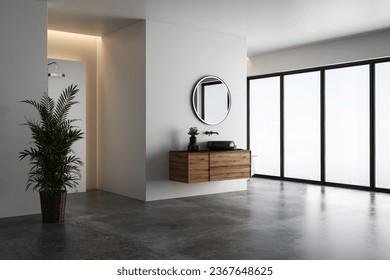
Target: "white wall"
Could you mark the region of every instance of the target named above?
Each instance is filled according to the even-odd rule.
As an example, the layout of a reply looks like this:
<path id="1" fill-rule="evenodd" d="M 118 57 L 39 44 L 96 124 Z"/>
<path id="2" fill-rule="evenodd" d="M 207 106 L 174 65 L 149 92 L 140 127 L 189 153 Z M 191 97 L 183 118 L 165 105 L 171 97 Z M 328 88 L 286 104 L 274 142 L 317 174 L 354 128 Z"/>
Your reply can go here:
<path id="1" fill-rule="evenodd" d="M 70 110 L 68 118 L 79 120 L 73 124 L 86 133 L 86 67 L 86 63 L 81 61 L 74 61 L 55 59 L 49 59 L 47 63 L 55 62 L 57 65 L 57 73 L 65 74 L 65 78 L 56 78 L 48 77 L 48 94 L 56 101 L 65 89 L 72 84 L 77 86 L 79 90 L 75 100 L 79 103 L 72 106 Z M 84 164 L 81 168 L 81 179 L 78 188 L 73 190 L 73 192 L 77 191 L 82 192 L 86 192 L 86 169 L 88 165 L 86 158 L 86 143 L 88 139 L 88 135 L 84 134 L 84 138 L 76 142 L 72 147 L 75 152 L 77 157 L 79 157 Z M 55 72 L 55 66 L 53 65 L 49 65 L 49 72 Z M 72 189 L 67 191 L 72 192 Z"/>
<path id="2" fill-rule="evenodd" d="M 332 41 L 315 44 L 292 49 L 277 51 L 249 58 L 247 65 L 248 76 L 260 75 L 269 73 L 314 67 L 368 59 L 380 57 L 390 56 L 390 31 L 377 32 L 377 33 L 353 37 Z"/>
<path id="3" fill-rule="evenodd" d="M 31 140 L 29 128 L 19 125 L 25 121 L 25 117 L 36 116 L 32 107 L 18 102 L 27 99 L 38 99 L 47 88 L 47 10 L 46 3 L 37 1 L 25 0 L 1 0 L 0 5 L 0 36 L 1 40 L 0 47 L 0 156 L 0 218 L 11 216 L 31 214 L 40 212 L 38 194 L 31 191 L 25 192 L 26 181 L 29 168 L 27 161 L 20 162 L 18 158 L 19 152 L 28 147 Z"/>
<path id="4" fill-rule="evenodd" d="M 96 129 L 97 123 L 97 59 L 98 61 L 97 53 L 98 45 L 100 41 L 100 37 L 48 30 L 48 57 L 58 59 L 78 61 L 83 61 L 86 65 L 86 113 L 86 127 L 85 131 L 86 135 L 86 174 L 86 189 L 97 189 L 97 133 Z"/>
<path id="5" fill-rule="evenodd" d="M 98 173 L 100 189 L 143 200 L 154 200 L 240 190 L 245 190 L 247 186 L 246 180 L 233 180 L 221 182 L 186 184 L 169 181 L 169 167 L 168 156 L 170 150 L 187 150 L 189 126 L 198 126 L 201 132 L 208 130 L 218 131 L 221 135 L 210 137 L 201 134 L 197 141 L 204 142 L 211 140 L 234 140 L 240 148 L 246 148 L 246 38 L 214 32 L 149 21 L 143 21 L 102 38 L 99 57 L 98 140 L 99 153 L 98 158 L 99 169 Z M 198 79 L 206 75 L 217 75 L 228 84 L 232 97 L 232 107 L 229 115 L 221 125 L 207 126 L 198 120 L 192 110 L 190 101 L 192 89 Z"/>
<path id="6" fill-rule="evenodd" d="M 106 36 L 102 38 L 101 48 L 99 50 L 98 134 L 98 178 L 99 189 L 143 200 L 145 199 L 145 156 L 146 152 L 145 143 L 145 64 L 145 22 L 140 22 L 129 27 Z"/>
<path id="7" fill-rule="evenodd" d="M 218 182 L 187 184 L 169 181 L 169 150 L 186 150 L 189 139 L 188 130 L 190 126 L 197 126 L 201 132 L 211 130 L 219 132 L 219 136 L 212 136 L 198 135 L 198 142 L 205 142 L 209 140 L 234 140 L 239 148 L 246 148 L 246 41 L 244 37 L 156 22 L 146 21 L 146 155 L 147 159 L 146 168 L 147 183 L 146 188 L 146 200 L 153 200 L 196 195 L 239 190 L 243 190 L 247 188 L 246 180 L 238 180 Z M 230 113 L 223 123 L 213 126 L 209 126 L 199 121 L 193 113 L 190 100 L 193 87 L 199 78 L 206 75 L 217 75 L 227 83 L 232 95 L 232 105 Z"/>

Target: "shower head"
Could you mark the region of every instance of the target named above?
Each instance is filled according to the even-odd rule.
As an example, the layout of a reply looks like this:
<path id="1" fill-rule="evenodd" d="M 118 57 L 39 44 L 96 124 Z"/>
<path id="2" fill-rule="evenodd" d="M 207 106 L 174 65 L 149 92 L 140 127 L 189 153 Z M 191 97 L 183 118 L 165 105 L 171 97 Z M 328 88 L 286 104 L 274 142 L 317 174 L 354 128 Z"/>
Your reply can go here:
<path id="1" fill-rule="evenodd" d="M 65 77 L 65 74 L 55 73 L 48 73 L 48 77 L 57 78 L 61 78 Z"/>
<path id="2" fill-rule="evenodd" d="M 64 78 L 65 76 L 66 75 L 62 73 L 58 73 L 57 70 L 57 63 L 56 62 L 52 62 L 48 63 L 48 70 L 50 65 L 54 65 L 55 67 L 55 71 L 50 73 L 50 72 L 48 73 L 48 77 L 57 78 Z"/>

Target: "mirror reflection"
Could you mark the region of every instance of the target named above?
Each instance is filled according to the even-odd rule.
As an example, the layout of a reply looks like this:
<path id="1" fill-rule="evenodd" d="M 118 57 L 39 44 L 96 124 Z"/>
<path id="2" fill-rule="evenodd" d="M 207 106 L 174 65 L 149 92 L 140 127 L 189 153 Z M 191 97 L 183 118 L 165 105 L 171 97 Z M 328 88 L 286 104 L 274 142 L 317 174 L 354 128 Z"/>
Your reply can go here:
<path id="1" fill-rule="evenodd" d="M 192 99 L 192 103 L 193 109 L 198 118 L 203 122 L 207 124 L 212 125 L 220 123 L 226 118 L 230 110 L 231 104 L 231 99 L 230 92 L 227 86 L 222 79 L 215 76 L 205 76 L 198 81 L 193 90 Z"/>

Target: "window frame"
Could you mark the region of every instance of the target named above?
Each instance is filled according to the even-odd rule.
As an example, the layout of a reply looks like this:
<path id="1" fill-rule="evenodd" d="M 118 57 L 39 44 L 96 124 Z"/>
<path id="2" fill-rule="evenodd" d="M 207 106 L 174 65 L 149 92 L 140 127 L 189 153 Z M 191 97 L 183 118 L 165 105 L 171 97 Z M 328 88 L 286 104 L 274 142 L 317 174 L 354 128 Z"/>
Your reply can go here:
<path id="1" fill-rule="evenodd" d="M 375 130 L 375 79 L 375 66 L 377 63 L 390 62 L 390 57 L 379 58 L 343 63 L 308 68 L 257 75 L 247 77 L 247 149 L 250 150 L 250 87 L 250 80 L 274 77 L 280 77 L 280 167 L 280 176 L 275 176 L 260 174 L 254 174 L 253 177 L 263 178 L 287 181 L 313 184 L 327 186 L 370 191 L 390 193 L 390 189 L 380 188 L 376 187 L 376 159 L 375 155 L 376 151 L 375 143 L 376 139 Z M 325 143 L 325 114 L 326 110 L 325 105 L 325 71 L 327 70 L 344 68 L 356 66 L 369 65 L 369 156 L 369 187 L 363 186 L 330 182 L 326 182 Z M 320 160 L 320 165 L 321 173 L 320 180 L 316 181 L 296 178 L 289 178 L 284 176 L 284 87 L 284 77 L 287 75 L 298 74 L 316 71 L 320 71 L 320 77 L 320 142 L 321 151 Z"/>

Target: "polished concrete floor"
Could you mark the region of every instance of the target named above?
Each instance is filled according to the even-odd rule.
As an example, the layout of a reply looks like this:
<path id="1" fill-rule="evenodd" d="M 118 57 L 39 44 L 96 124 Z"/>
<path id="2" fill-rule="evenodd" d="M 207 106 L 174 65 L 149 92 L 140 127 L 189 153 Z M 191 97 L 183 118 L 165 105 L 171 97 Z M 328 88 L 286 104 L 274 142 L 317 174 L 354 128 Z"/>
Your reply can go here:
<path id="1" fill-rule="evenodd" d="M 283 259 L 390 259 L 390 194 L 376 193 L 258 179 L 250 179 L 248 191 L 166 200 L 146 203 L 100 191 L 94 191 L 68 195 L 66 222 L 59 224 L 41 224 L 40 215 L 34 215 L 0 219 L 0 259 Z"/>

